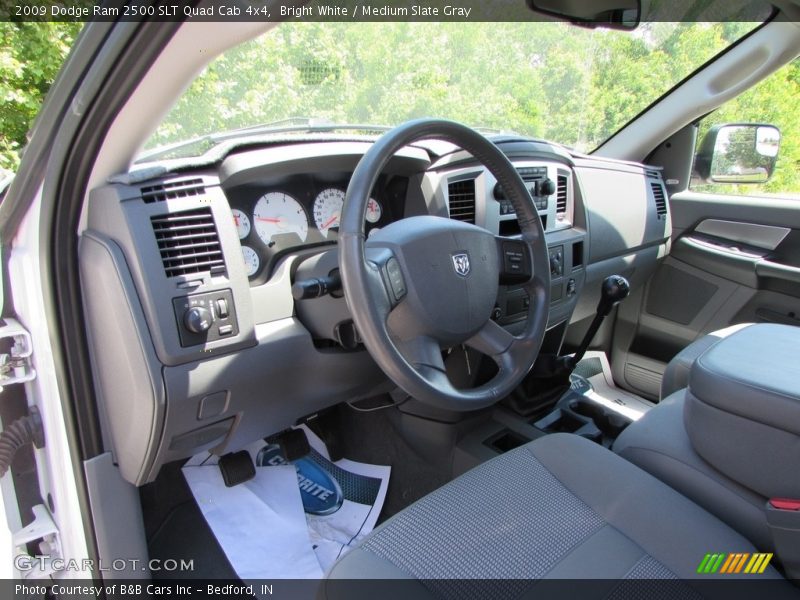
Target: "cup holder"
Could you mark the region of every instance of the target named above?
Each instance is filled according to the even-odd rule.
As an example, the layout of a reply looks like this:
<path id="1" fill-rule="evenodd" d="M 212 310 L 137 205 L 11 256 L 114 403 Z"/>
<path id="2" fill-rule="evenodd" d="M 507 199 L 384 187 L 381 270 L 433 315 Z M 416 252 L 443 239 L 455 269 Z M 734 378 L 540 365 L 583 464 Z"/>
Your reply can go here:
<path id="1" fill-rule="evenodd" d="M 574 412 L 567 407 L 562 408 L 557 408 L 541 419 L 533 423 L 534 426 L 547 433 L 572 433 L 599 442 L 602 437 L 602 433 L 590 418 L 578 414 Z"/>
<path id="2" fill-rule="evenodd" d="M 606 409 L 600 405 L 584 399 L 578 399 L 569 403 L 569 409 L 575 413 L 592 419 L 596 426 L 601 430 L 604 435 L 615 438 L 632 422 L 630 419 Z"/>
<path id="3" fill-rule="evenodd" d="M 553 411 L 531 424 L 547 433 L 573 433 L 608 446 L 632 421 L 620 415 L 582 397 L 578 393 L 562 399 Z"/>

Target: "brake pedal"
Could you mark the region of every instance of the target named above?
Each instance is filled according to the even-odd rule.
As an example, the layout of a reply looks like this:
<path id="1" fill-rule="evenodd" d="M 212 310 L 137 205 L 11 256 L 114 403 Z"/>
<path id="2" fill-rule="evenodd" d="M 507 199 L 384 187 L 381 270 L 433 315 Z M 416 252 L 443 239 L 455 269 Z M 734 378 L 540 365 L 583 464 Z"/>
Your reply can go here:
<path id="1" fill-rule="evenodd" d="M 289 462 L 305 457 L 311 452 L 311 448 L 304 430 L 300 429 L 290 429 L 269 438 L 269 441 L 279 445 L 284 459 Z"/>
<path id="2" fill-rule="evenodd" d="M 339 436 L 337 434 L 333 423 L 334 413 L 329 412 L 312 419 L 305 422 L 305 424 L 324 444 L 331 462 L 335 462 L 344 457 L 344 448 Z"/>

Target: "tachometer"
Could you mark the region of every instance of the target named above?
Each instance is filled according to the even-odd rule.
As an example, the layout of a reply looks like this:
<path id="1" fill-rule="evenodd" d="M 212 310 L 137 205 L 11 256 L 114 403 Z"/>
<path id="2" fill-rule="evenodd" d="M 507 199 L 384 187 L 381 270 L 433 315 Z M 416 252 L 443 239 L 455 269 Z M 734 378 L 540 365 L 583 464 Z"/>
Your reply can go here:
<path id="1" fill-rule="evenodd" d="M 344 191 L 336 188 L 328 188 L 319 193 L 314 202 L 313 209 L 313 213 L 316 226 L 322 235 L 327 237 L 330 229 L 339 227 L 340 217 L 345 195 Z"/>
<path id="2" fill-rule="evenodd" d="M 250 220 L 246 214 L 240 210 L 236 209 L 232 209 L 232 214 L 239 238 L 240 239 L 244 239 L 249 235 L 251 228 L 251 224 Z"/>
<path id="3" fill-rule="evenodd" d="M 366 221 L 370 223 L 377 223 L 380 219 L 382 215 L 382 209 L 380 204 L 374 199 L 370 198 L 368 202 L 366 213 Z"/>
<path id="4" fill-rule="evenodd" d="M 286 234 L 296 234 L 301 242 L 305 242 L 308 231 L 308 217 L 302 205 L 292 197 L 282 192 L 270 192 L 259 199 L 254 210 L 254 224 L 256 232 L 264 243 L 271 246 L 274 241 L 274 237 Z"/>
<path id="5" fill-rule="evenodd" d="M 250 277 L 256 274 L 260 265 L 260 260 L 257 253 L 251 248 L 247 246 L 242 246 L 242 254 L 245 266 L 247 276 Z"/>

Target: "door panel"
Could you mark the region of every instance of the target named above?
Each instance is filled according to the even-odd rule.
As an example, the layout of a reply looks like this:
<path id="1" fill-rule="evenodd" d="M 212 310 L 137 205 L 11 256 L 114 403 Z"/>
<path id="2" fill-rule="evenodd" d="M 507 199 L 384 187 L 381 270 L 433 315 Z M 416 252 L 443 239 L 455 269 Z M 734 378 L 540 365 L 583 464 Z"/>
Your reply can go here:
<path id="1" fill-rule="evenodd" d="M 612 354 L 614 376 L 618 383 L 649 398 L 658 398 L 661 376 L 668 361 L 691 341 L 711 331 L 741 322 L 771 322 L 800 325 L 800 200 L 711 195 L 686 192 L 674 195 L 670 200 L 673 226 L 673 237 L 670 256 L 661 263 L 643 291 L 621 305 L 616 326 Z"/>

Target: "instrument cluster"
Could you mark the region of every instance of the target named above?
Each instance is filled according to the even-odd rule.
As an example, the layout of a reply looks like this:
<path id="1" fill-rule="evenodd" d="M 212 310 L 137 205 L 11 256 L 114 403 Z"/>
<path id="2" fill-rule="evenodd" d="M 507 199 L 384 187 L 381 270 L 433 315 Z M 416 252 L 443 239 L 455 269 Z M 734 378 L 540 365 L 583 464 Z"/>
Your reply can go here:
<path id="1" fill-rule="evenodd" d="M 243 184 L 226 191 L 242 248 L 242 255 L 250 283 L 260 283 L 268 279 L 275 264 L 281 256 L 300 247 L 335 243 L 338 237 L 339 221 L 351 173 L 329 173 L 321 174 L 293 175 L 274 180 Z M 369 199 L 364 224 L 366 234 L 370 235 L 401 215 L 395 216 L 398 197 L 402 203 L 408 183 L 407 178 L 381 176 Z"/>

